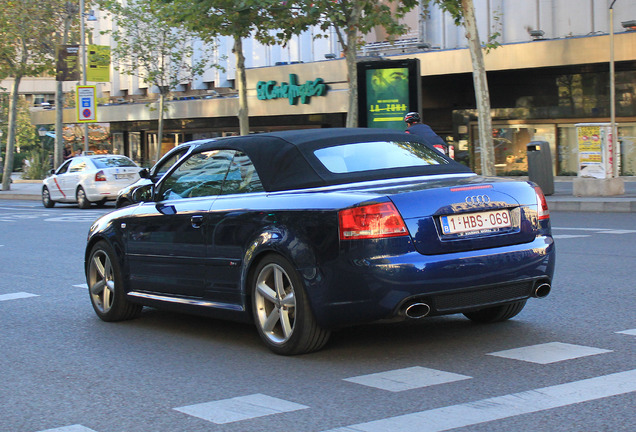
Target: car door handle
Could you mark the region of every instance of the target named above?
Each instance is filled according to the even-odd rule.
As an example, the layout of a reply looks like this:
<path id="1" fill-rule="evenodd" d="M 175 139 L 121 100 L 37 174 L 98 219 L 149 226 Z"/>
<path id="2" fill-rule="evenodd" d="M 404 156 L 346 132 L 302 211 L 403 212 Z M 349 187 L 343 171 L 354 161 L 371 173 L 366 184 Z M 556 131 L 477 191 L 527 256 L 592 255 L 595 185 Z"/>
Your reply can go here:
<path id="1" fill-rule="evenodd" d="M 202 226 L 204 219 L 202 215 L 195 215 L 191 217 L 191 224 L 193 228 L 199 228 Z"/>

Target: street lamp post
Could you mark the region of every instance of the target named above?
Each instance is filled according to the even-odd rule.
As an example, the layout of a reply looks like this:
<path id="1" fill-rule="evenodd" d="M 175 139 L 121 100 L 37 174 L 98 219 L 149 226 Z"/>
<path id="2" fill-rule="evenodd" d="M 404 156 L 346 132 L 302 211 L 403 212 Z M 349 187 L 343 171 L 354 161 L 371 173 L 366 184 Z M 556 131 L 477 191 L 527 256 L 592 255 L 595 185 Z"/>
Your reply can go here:
<path id="1" fill-rule="evenodd" d="M 617 157 L 620 151 L 616 123 L 615 101 L 616 97 L 615 92 L 615 71 L 614 48 L 614 12 L 613 7 L 616 0 L 613 0 L 609 8 L 610 54 L 610 59 L 609 63 L 610 69 L 610 116 L 612 139 L 612 177 L 616 178 L 619 177 L 618 161 Z"/>
<path id="2" fill-rule="evenodd" d="M 87 85 L 87 59 L 86 46 L 85 23 L 85 0 L 80 0 L 80 32 L 81 42 L 80 42 L 82 69 L 82 85 Z M 84 151 L 89 151 L 89 139 L 88 132 L 89 134 L 88 124 L 84 122 L 83 132 L 84 130 Z"/>

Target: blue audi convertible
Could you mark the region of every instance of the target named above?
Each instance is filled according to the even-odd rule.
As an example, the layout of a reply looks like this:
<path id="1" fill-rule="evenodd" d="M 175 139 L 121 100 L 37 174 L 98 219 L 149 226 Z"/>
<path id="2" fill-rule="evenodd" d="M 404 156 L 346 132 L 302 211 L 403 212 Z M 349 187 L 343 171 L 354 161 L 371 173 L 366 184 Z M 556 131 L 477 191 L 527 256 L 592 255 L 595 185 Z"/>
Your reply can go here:
<path id="1" fill-rule="evenodd" d="M 546 200 L 540 188 L 531 182 L 479 176 L 444 155 L 418 136 L 383 130 L 338 128 L 288 131 L 198 141 L 156 182 L 138 186 L 130 195 L 135 204 L 116 210 L 98 219 L 90 228 L 85 255 L 85 270 L 91 302 L 96 314 L 106 322 L 137 318 L 145 305 L 230 319 L 253 321 L 263 341 L 273 352 L 289 356 L 322 349 L 334 328 L 386 320 L 413 320 L 431 316 L 460 313 L 475 322 L 488 323 L 510 319 L 519 313 L 530 298 L 542 298 L 550 293 L 555 264 L 555 250 Z"/>

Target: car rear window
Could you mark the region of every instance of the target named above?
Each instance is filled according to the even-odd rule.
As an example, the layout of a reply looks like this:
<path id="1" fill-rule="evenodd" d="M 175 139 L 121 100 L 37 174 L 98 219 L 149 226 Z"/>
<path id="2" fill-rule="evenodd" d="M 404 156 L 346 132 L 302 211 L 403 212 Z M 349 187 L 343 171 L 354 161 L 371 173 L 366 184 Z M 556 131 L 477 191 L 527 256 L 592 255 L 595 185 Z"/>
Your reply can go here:
<path id="1" fill-rule="evenodd" d="M 450 163 L 439 151 L 417 142 L 385 141 L 370 142 L 347 144 L 318 149 L 313 152 L 317 158 L 330 172 L 340 174 L 384 169 L 414 167 L 419 166 L 444 165 Z"/>
<path id="2" fill-rule="evenodd" d="M 92 161 L 97 168 L 122 167 L 136 167 L 137 165 L 131 160 L 125 157 L 121 156 L 104 156 L 102 157 L 98 157 L 92 158 Z"/>

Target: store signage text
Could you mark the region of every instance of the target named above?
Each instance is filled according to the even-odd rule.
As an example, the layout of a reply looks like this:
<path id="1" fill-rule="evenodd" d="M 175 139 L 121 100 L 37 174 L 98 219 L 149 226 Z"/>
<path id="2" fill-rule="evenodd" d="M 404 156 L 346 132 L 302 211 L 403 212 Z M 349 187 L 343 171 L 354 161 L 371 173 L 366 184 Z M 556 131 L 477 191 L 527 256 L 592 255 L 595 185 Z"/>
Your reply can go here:
<path id="1" fill-rule="evenodd" d="M 299 98 L 302 104 L 308 104 L 311 96 L 322 96 L 326 94 L 327 90 L 327 86 L 322 78 L 317 78 L 313 81 L 309 80 L 299 86 L 296 74 L 289 74 L 289 83 L 283 82 L 279 85 L 274 80 L 266 81 L 259 81 L 257 84 L 257 96 L 259 100 L 271 100 L 281 98 L 288 98 L 290 105 L 296 105 Z"/>

